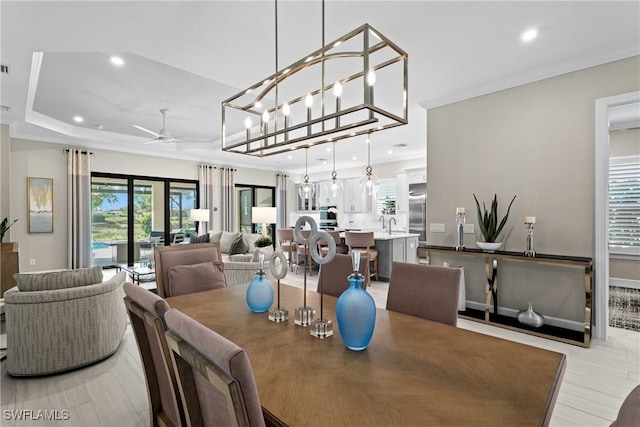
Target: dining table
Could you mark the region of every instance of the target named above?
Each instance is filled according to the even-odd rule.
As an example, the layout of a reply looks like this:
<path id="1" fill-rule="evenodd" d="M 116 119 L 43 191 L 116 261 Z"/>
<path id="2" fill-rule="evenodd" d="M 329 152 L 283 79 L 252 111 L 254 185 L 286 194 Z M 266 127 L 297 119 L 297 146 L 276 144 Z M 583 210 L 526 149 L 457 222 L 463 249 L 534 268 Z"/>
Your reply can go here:
<path id="1" fill-rule="evenodd" d="M 347 350 L 341 338 L 335 312 L 337 298 L 323 295 L 323 318 L 333 320 L 333 335 L 322 339 L 310 335 L 310 327 L 295 325 L 293 317 L 295 308 L 303 305 L 304 291 L 296 287 L 280 285 L 280 307 L 288 309 L 290 316 L 287 321 L 277 323 L 269 320 L 267 313 L 252 313 L 246 302 L 247 284 L 166 298 L 170 305 L 243 348 L 250 359 L 267 425 L 312 426 L 548 426 L 565 369 L 566 355 L 388 310 L 378 308 L 372 340 L 364 351 Z M 320 293 L 306 290 L 306 304 L 316 309 L 316 319 L 320 313 Z"/>

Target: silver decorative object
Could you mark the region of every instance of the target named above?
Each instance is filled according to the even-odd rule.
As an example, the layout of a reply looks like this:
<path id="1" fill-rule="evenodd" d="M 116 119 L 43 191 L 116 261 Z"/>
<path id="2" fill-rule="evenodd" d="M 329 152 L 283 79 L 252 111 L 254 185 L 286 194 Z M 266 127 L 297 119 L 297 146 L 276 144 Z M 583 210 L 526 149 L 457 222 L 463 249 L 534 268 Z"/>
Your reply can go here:
<path id="1" fill-rule="evenodd" d="M 532 303 L 533 302 L 529 301 L 529 305 L 527 310 L 522 310 L 517 313 L 517 318 L 520 323 L 524 325 L 536 328 L 541 327 L 544 323 L 544 316 L 534 311 L 532 307 Z"/>
<path id="2" fill-rule="evenodd" d="M 456 245 L 455 249 L 459 251 L 465 249 L 463 233 L 464 233 L 464 225 L 466 221 L 465 216 L 465 207 L 457 207 L 456 210 L 457 237 Z"/>
<path id="3" fill-rule="evenodd" d="M 270 260 L 270 269 L 272 274 L 277 280 L 277 308 L 270 308 L 268 316 L 269 320 L 279 323 L 288 320 L 288 310 L 280 307 L 280 280 L 286 276 L 288 270 L 287 265 L 288 261 L 282 251 L 274 251 Z M 280 271 L 277 270 L 276 260 L 280 260 Z"/>
<path id="4" fill-rule="evenodd" d="M 525 224 L 527 227 L 527 240 L 526 249 L 523 255 L 530 257 L 535 257 L 536 253 L 534 247 L 534 233 L 535 229 L 536 217 L 532 216 L 526 216 L 525 219 Z"/>

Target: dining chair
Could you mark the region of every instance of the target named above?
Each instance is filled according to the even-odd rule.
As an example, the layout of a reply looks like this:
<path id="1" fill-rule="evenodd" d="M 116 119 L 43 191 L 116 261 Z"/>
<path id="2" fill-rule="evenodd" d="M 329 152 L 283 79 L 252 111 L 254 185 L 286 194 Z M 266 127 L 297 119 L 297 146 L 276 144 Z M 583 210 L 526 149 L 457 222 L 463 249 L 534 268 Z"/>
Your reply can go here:
<path id="1" fill-rule="evenodd" d="M 331 296 L 338 297 L 349 287 L 349 282 L 346 278 L 353 272 L 352 259 L 351 255 L 345 254 L 336 254 L 333 260 L 320 266 L 318 280 L 317 291 Z M 359 273 L 366 276 L 368 272 L 368 260 L 365 256 L 360 259 Z"/>
<path id="2" fill-rule="evenodd" d="M 340 232 L 336 230 L 322 230 L 329 234 L 335 242 L 336 246 L 336 253 L 344 254 L 348 253 L 348 247 L 342 244 L 342 240 L 340 236 Z M 320 254 L 324 256 L 328 253 L 328 243 L 323 239 L 318 239 L 318 245 Z"/>
<path id="3" fill-rule="evenodd" d="M 457 325 L 458 302 L 460 287 L 460 270 L 456 268 L 451 268 L 436 266 L 397 262 L 393 261 L 387 299 L 386 309 L 424 318 L 453 326 Z"/>
<path id="4" fill-rule="evenodd" d="M 374 232 L 357 232 L 345 231 L 345 243 L 349 249 L 348 253 L 359 252 L 368 259 L 371 265 L 368 273 L 366 276 L 366 283 L 369 287 L 371 276 L 378 280 L 378 252 L 375 246 Z"/>
<path id="5" fill-rule="evenodd" d="M 308 269 L 310 276 L 312 273 L 314 264 L 311 255 L 310 247 L 299 242 L 295 242 L 296 246 L 297 261 L 296 268 L 296 275 L 297 273 L 298 267 L 302 261 L 304 264 L 304 268 Z M 308 239 L 311 233 L 311 230 L 302 230 L 300 234 L 301 234 L 303 238 Z"/>
<path id="6" fill-rule="evenodd" d="M 609 427 L 634 427 L 640 425 L 640 385 L 638 385 L 629 393 L 623 402 L 618 412 L 617 417 Z"/>
<path id="7" fill-rule="evenodd" d="M 265 421 L 253 372 L 249 358 L 244 350 L 232 342 L 188 316 L 175 309 L 171 309 L 165 316 L 168 329 L 166 335 L 172 361 L 178 381 L 181 399 L 183 404 L 188 425 L 243 426 L 265 426 Z"/>
<path id="8" fill-rule="evenodd" d="M 295 246 L 294 237 L 294 230 L 291 228 L 279 228 L 276 230 L 276 234 L 279 244 L 280 250 L 288 254 L 288 263 L 290 269 L 293 262 L 293 254 Z"/>
<path id="9" fill-rule="evenodd" d="M 158 295 L 164 298 L 190 293 L 219 288 L 227 286 L 219 243 L 215 242 L 184 245 L 158 247 L 155 251 L 155 264 Z"/>
<path id="10" fill-rule="evenodd" d="M 145 375 L 149 405 L 150 424 L 152 427 L 159 426 L 180 426 L 185 425 L 184 412 L 174 371 L 166 341 L 164 315 L 170 308 L 166 301 L 148 290 L 128 282 L 124 286 L 125 297 L 124 299 L 138 347 L 139 352 Z"/>

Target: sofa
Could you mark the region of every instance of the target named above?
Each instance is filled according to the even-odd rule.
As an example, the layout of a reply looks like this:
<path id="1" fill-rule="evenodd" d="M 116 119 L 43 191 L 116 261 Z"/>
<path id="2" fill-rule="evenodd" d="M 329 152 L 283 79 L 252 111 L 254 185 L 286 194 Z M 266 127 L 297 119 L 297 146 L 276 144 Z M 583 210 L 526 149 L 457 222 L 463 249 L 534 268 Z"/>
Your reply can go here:
<path id="1" fill-rule="evenodd" d="M 4 293 L 7 337 L 7 372 L 14 376 L 27 376 L 53 374 L 81 367 L 105 359 L 117 350 L 126 329 L 127 315 L 123 300 L 124 296 L 123 285 L 126 279 L 126 272 L 122 271 L 103 283 L 102 266 L 83 269 L 40 273 L 19 273 L 14 275 L 17 285 Z"/>

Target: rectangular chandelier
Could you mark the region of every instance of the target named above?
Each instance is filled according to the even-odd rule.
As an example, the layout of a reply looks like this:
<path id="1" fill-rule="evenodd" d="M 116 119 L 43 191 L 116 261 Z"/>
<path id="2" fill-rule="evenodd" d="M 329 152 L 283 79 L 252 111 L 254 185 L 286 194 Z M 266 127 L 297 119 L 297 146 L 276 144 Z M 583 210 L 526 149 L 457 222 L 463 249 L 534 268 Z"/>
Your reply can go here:
<path id="1" fill-rule="evenodd" d="M 364 25 L 330 43 L 302 59 L 222 102 L 222 150 L 226 151 L 262 157 L 379 131 L 408 123 L 408 54 L 368 24 Z"/>

